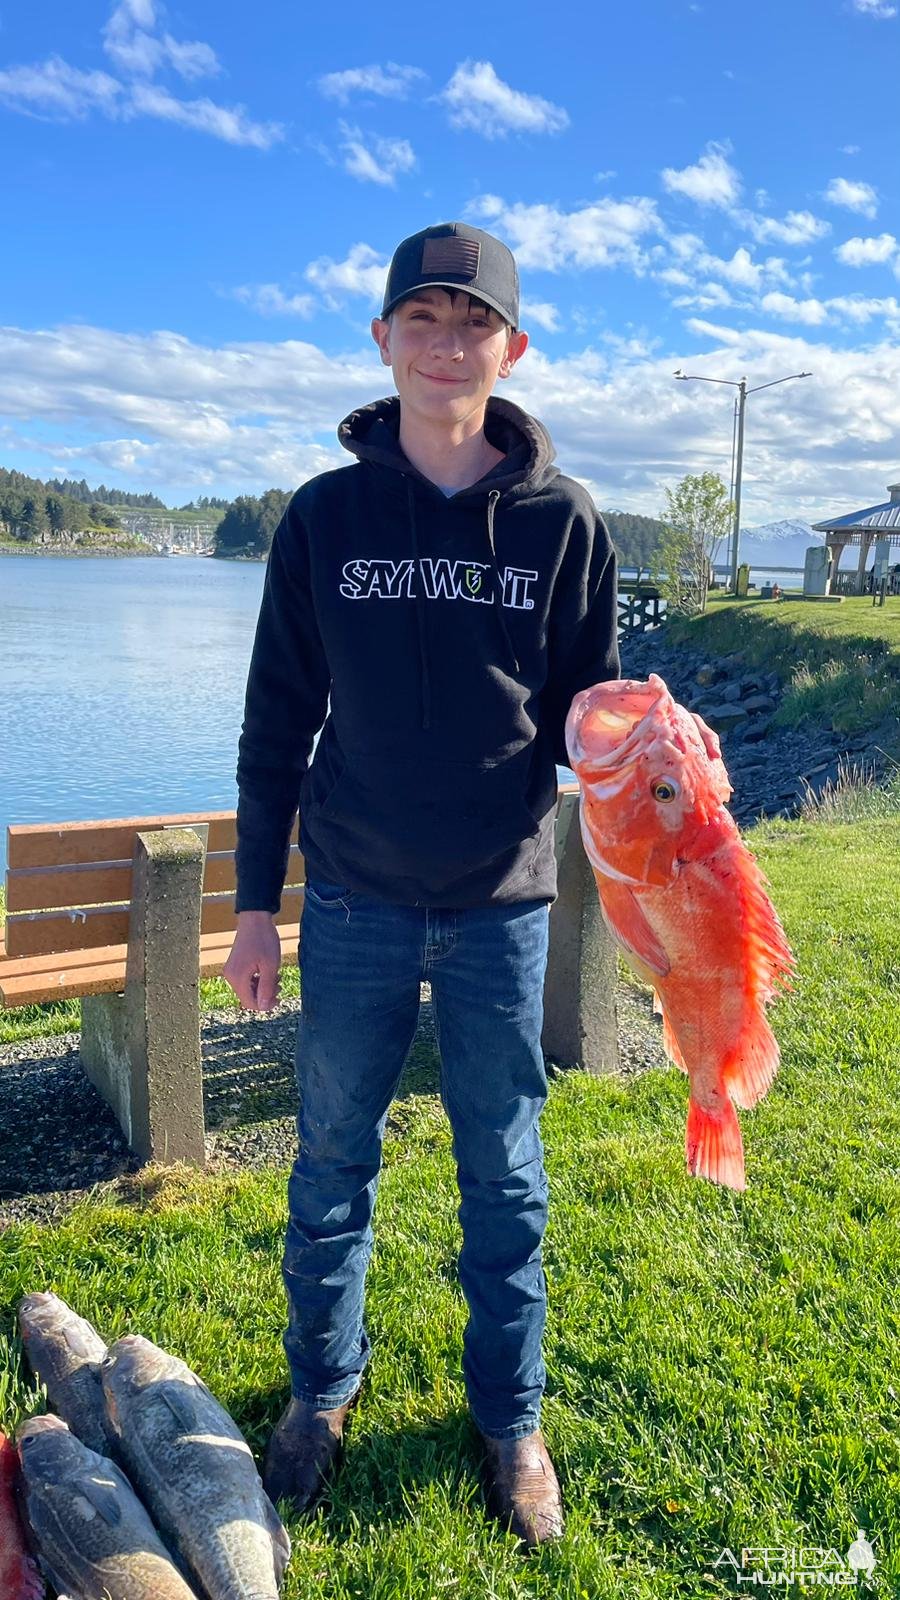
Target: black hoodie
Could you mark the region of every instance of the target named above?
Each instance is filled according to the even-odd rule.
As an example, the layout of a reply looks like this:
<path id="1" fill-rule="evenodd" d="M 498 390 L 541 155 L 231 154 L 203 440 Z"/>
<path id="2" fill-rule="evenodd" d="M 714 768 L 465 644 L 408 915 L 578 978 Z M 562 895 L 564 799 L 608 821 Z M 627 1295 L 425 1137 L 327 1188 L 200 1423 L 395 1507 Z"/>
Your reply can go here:
<path id="1" fill-rule="evenodd" d="M 300 811 L 299 844 L 310 876 L 398 904 L 462 908 L 557 897 L 554 824 L 558 763 L 565 765 L 564 718 L 577 690 L 618 676 L 616 562 L 609 534 L 587 491 L 552 465 L 554 450 L 544 426 L 506 399 L 489 399 L 484 434 L 505 458 L 475 484 L 448 497 L 409 462 L 399 446 L 400 400 L 396 395 L 356 409 L 341 423 L 337 436 L 358 461 L 308 480 L 296 491 L 272 539 L 248 678 L 237 768 L 236 910 L 279 910 L 296 810 Z"/>

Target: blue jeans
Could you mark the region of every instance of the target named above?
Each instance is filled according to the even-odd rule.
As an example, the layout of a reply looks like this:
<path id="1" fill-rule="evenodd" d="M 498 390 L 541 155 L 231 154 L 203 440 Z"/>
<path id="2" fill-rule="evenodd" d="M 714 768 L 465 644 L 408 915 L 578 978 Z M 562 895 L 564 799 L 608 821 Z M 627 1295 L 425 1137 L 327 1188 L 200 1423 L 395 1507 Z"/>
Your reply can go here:
<path id="1" fill-rule="evenodd" d="M 430 982 L 441 1065 L 441 1096 L 452 1130 L 461 1202 L 458 1212 L 464 1238 L 457 1269 L 470 1314 L 464 1332 L 462 1369 L 473 1421 L 484 1434 L 500 1439 L 522 1437 L 538 1428 L 546 1373 L 540 1349 L 547 1311 L 541 1244 L 547 1218 L 548 1187 L 538 1123 L 548 1093 L 541 1039 L 549 922 L 549 903 L 535 901 L 459 910 L 393 905 L 335 885 L 307 882 L 301 927 L 302 1002 L 296 1043 L 299 1151 L 289 1183 L 289 1220 L 283 1266 L 290 1315 L 285 1341 L 294 1396 L 326 1409 L 342 1405 L 357 1391 L 371 1350 L 363 1319 L 365 1276 L 373 1244 L 372 1222 L 386 1121 L 418 1023 L 421 980 Z"/>

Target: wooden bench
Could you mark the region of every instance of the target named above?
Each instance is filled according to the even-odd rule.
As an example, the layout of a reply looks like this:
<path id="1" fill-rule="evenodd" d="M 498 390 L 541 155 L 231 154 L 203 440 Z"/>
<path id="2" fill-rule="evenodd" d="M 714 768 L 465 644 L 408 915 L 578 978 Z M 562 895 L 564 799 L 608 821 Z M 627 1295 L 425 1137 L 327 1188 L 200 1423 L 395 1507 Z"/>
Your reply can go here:
<path id="1" fill-rule="evenodd" d="M 130 1146 L 146 1160 L 205 1164 L 199 978 L 221 975 L 235 935 L 235 811 L 227 811 L 7 827 L 6 932 L 0 936 L 0 1000 L 5 1008 L 81 997 L 81 1056 L 87 1075 L 114 1112 Z M 552 908 L 550 951 L 544 997 L 544 1050 L 555 1059 L 601 1072 L 617 1066 L 613 949 L 602 925 L 593 878 L 583 850 L 577 818 L 577 784 L 561 784 L 557 812 L 558 899 Z M 297 962 L 306 869 L 298 847 L 292 844 L 280 911 L 276 917 L 284 966 Z"/>

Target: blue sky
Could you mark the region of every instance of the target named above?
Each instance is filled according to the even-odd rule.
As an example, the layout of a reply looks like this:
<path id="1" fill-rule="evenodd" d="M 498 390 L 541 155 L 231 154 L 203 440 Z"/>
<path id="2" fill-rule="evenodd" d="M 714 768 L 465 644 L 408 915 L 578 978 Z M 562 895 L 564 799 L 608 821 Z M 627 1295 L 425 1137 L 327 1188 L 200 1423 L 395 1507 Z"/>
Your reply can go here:
<path id="1" fill-rule="evenodd" d="M 900 474 L 900 210 L 898 195 L 900 18 L 892 0 L 644 0 L 596 9 L 528 3 L 472 17 L 447 7 L 305 7 L 273 0 L 227 9 L 208 0 L 49 1 L 0 13 L 0 133 L 8 231 L 0 266 L 0 464 L 156 492 L 173 505 L 196 495 L 287 488 L 348 458 L 334 439 L 346 411 L 392 389 L 368 331 L 394 245 L 429 222 L 466 218 L 500 235 L 518 255 L 529 350 L 500 392 L 544 419 L 563 469 L 585 482 L 601 506 L 656 513 L 683 472 L 731 469 L 731 389 L 673 380 L 674 369 L 761 384 L 808 368 L 814 375 L 749 399 L 743 507 L 748 526 L 781 517 L 818 518 L 880 499 Z"/>

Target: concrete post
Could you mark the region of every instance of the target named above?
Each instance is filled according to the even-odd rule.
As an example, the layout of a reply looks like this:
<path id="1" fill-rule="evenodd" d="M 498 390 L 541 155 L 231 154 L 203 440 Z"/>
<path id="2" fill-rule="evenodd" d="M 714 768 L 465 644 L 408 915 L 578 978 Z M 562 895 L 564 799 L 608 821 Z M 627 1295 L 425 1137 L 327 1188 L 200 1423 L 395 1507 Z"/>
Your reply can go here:
<path id="1" fill-rule="evenodd" d="M 138 834 L 135 843 L 125 994 L 86 996 L 82 1002 L 82 1060 L 89 1079 L 111 1107 L 130 1146 L 141 1158 L 167 1164 L 183 1161 L 201 1168 L 205 1162 L 199 1010 L 199 949 L 203 859 L 203 845 L 191 828 L 172 828 Z"/>
<path id="2" fill-rule="evenodd" d="M 616 998 L 617 965 L 615 944 L 602 919 L 595 879 L 583 845 L 578 817 L 579 794 L 562 794 L 557 809 L 556 844 L 558 875 L 558 898 L 550 908 L 550 941 L 544 995 L 544 1023 L 541 1042 L 545 1054 L 565 1065 L 576 1065 L 597 1075 L 614 1072 L 619 1068 Z"/>

